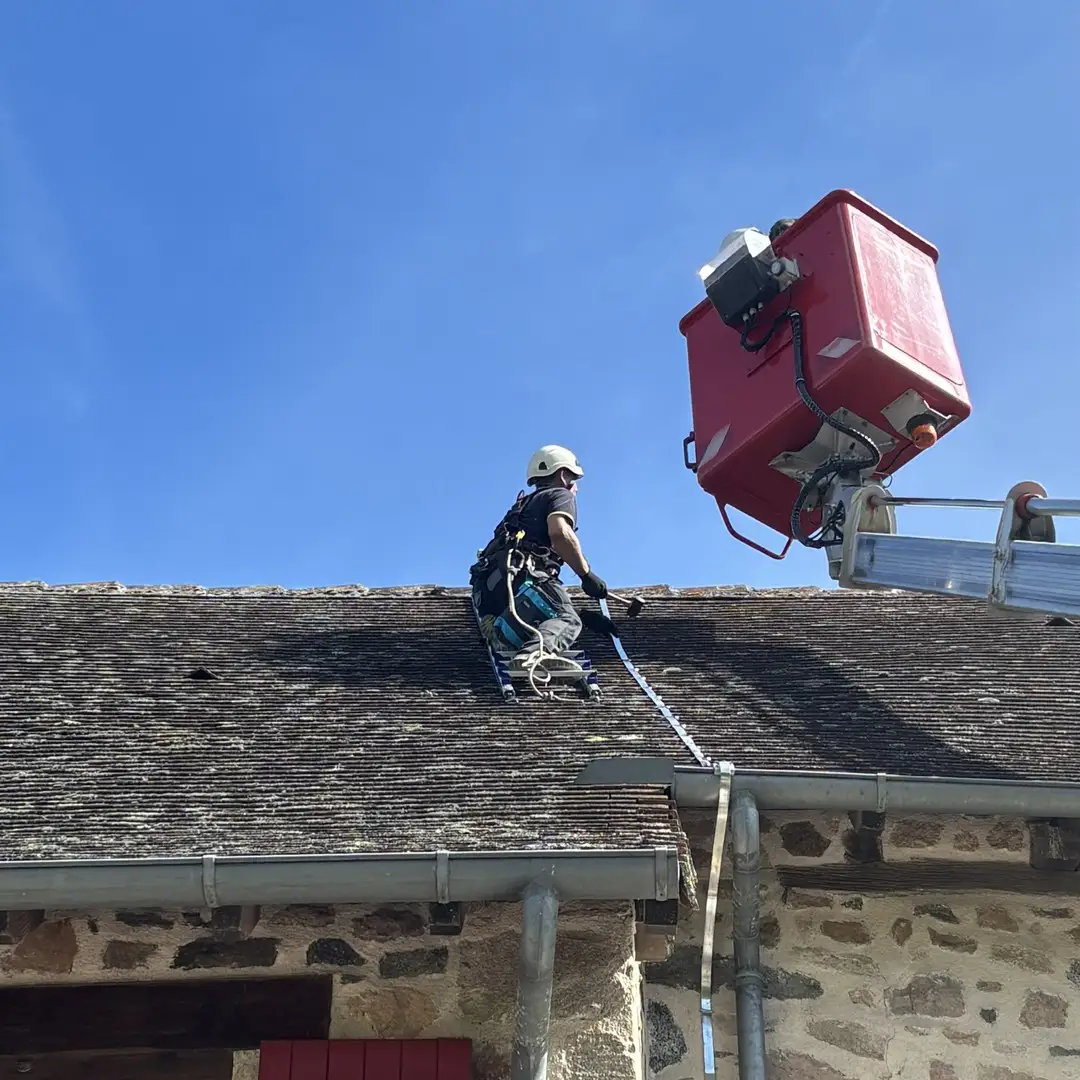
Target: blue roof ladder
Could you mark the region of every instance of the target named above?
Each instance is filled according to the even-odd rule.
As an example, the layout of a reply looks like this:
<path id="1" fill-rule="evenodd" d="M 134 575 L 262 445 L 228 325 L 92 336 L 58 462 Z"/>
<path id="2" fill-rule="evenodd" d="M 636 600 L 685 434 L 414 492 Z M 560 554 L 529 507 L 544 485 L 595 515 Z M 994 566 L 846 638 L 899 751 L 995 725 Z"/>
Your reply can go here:
<path id="1" fill-rule="evenodd" d="M 581 671 L 568 674 L 553 672 L 548 688 L 559 685 L 576 684 L 588 700 L 599 700 L 602 694 L 597 674 L 588 651 L 584 649 L 570 649 L 560 655 L 579 663 Z M 513 670 L 509 661 L 495 652 L 480 633 L 504 702 L 516 703 L 518 699 L 516 683 L 528 684 L 528 676 L 523 672 L 517 672 Z M 481 619 L 475 605 L 471 604 L 479 630 Z"/>

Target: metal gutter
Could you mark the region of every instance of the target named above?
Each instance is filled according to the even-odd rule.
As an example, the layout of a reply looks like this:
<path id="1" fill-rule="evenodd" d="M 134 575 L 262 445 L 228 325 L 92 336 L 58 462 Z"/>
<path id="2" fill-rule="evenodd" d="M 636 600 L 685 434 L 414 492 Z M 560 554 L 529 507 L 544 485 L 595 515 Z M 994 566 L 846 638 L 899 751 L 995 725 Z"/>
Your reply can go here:
<path id="1" fill-rule="evenodd" d="M 549 879 L 563 901 L 575 899 L 599 900 L 670 899 L 679 896 L 680 866 L 676 847 L 646 849 L 477 852 L 438 851 L 404 854 L 347 854 L 308 856 L 217 856 L 133 859 L 0 861 L 0 910 L 55 908 L 95 909 L 119 905 L 131 907 L 208 907 L 310 903 L 375 903 L 517 901 L 537 878 Z"/>
<path id="2" fill-rule="evenodd" d="M 890 774 L 822 773 L 813 774 L 778 771 L 735 771 L 734 790 L 751 792 L 761 810 L 825 810 L 987 815 L 1004 814 L 1026 817 L 1076 816 L 1080 811 L 1080 784 L 907 776 Z M 710 772 L 690 767 L 676 767 L 674 788 L 677 805 L 711 807 L 717 800 L 718 782 Z"/>
<path id="3" fill-rule="evenodd" d="M 935 814 L 1008 815 L 1031 818 L 1080 817 L 1080 783 L 896 775 L 898 774 L 735 769 L 733 791 L 751 792 L 761 810 L 822 810 L 926 813 Z M 657 785 L 671 788 L 676 803 L 680 808 L 716 807 L 721 779 L 709 768 L 676 764 L 668 758 L 605 758 L 591 762 L 574 781 L 583 786 Z"/>

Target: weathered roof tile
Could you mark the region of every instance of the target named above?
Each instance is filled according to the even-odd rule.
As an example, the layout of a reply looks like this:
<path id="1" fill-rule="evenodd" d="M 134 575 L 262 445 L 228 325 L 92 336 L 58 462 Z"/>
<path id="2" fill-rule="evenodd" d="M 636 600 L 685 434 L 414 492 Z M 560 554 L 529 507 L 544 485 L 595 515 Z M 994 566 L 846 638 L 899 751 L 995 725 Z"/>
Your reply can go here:
<path id="1" fill-rule="evenodd" d="M 689 753 L 623 669 L 609 641 L 587 637 L 605 690 L 603 702 L 501 702 L 463 590 L 419 587 L 372 591 L 359 586 L 309 590 L 15 586 L 0 585 L 0 740 L 6 765 L 1 858 L 296 852 L 652 846 L 677 842 L 666 799 L 657 791 L 574 788 L 573 777 L 591 757 L 660 753 L 691 764 Z M 1068 674 L 1076 668 L 1080 629 L 992 618 L 977 604 L 891 594 L 650 588 L 643 616 L 621 622 L 627 651 L 707 753 L 746 766 L 1072 780 L 1071 756 L 1061 751 L 1080 736 L 1080 709 Z M 217 678 L 192 678 L 202 668 Z"/>

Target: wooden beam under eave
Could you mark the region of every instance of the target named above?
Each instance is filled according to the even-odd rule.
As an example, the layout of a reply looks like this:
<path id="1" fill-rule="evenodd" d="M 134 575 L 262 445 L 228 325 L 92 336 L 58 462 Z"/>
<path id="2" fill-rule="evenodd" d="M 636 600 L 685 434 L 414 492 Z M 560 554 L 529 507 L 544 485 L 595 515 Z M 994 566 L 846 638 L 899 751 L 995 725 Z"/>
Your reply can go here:
<path id="1" fill-rule="evenodd" d="M 210 913 L 209 926 L 214 935 L 235 940 L 246 938 L 251 935 L 259 921 L 262 909 L 256 905 L 247 906 L 231 906 L 212 909 Z"/>
<path id="2" fill-rule="evenodd" d="M 462 933 L 466 916 L 467 904 L 458 902 L 444 904 L 438 903 L 429 904 L 429 915 L 428 930 L 430 935 L 457 936 Z"/>
<path id="3" fill-rule="evenodd" d="M 1053 821 L 1028 821 L 1028 827 L 1030 839 L 1029 862 L 1031 867 L 1038 870 L 1062 872 L 1075 872 L 1080 870 L 1080 824 L 1073 820 L 1058 819 Z"/>
<path id="4" fill-rule="evenodd" d="M 1075 894 L 1080 890 L 1080 875 L 1050 870 L 1039 870 L 1021 863 L 1003 860 L 910 859 L 892 863 L 827 863 L 810 866 L 777 866 L 776 871 L 778 881 L 783 888 L 861 893 L 896 894 L 930 892 L 1014 892 L 1052 895 Z"/>
<path id="5" fill-rule="evenodd" d="M 329 1032 L 334 977 L 328 975 L 294 977 L 178 979 L 153 982 L 72 985 L 0 986 L 0 1056 L 28 1056 L 52 1052 L 60 1045 L 73 1052 L 120 1051 L 133 1047 L 155 1050 L 257 1049 L 266 1040 L 326 1040 Z"/>
<path id="6" fill-rule="evenodd" d="M 670 935 L 655 927 L 644 923 L 637 923 L 635 927 L 634 946 L 635 959 L 640 962 L 662 962 L 669 959 L 674 949 L 674 938 Z"/>
<path id="7" fill-rule="evenodd" d="M 234 1064 L 233 1053 L 228 1049 L 185 1051 L 131 1051 L 76 1053 L 60 1051 L 41 1055 L 0 1056 L 0 1078 L 23 1073 L 29 1074 L 28 1080 L 115 1080 L 118 1076 L 126 1080 L 232 1080 Z"/>
<path id="8" fill-rule="evenodd" d="M 254 930 L 259 921 L 261 914 L 261 908 L 257 905 L 246 905 L 241 907 L 239 924 L 239 928 L 242 936 L 246 937 L 250 935 Z"/>
<path id="9" fill-rule="evenodd" d="M 843 838 L 845 857 L 850 863 L 867 864 L 881 863 L 885 859 L 882 840 L 885 823 L 885 814 L 871 811 L 853 811 L 848 814 L 852 828 Z"/>
<path id="10" fill-rule="evenodd" d="M 45 912 L 41 909 L 36 910 L 6 911 L 6 937 L 11 944 L 18 944 L 30 933 L 44 922 Z"/>

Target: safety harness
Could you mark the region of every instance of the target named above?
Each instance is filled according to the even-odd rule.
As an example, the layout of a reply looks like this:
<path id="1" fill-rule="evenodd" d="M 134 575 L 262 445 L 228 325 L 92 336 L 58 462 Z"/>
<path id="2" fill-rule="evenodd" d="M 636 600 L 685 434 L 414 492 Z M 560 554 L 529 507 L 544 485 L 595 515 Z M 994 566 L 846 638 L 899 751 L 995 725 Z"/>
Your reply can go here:
<path id="1" fill-rule="evenodd" d="M 501 621 L 502 603 L 495 612 L 488 607 L 497 593 L 498 577 L 503 577 L 506 591 L 506 611 L 512 621 L 536 644 L 520 662 L 534 691 L 541 697 L 552 675 L 543 665 L 555 660 L 564 668 L 581 668 L 577 662 L 548 650 L 538 629 L 520 617 L 517 606 L 518 596 L 527 595 L 533 606 L 543 610 L 547 603 L 539 586 L 545 579 L 557 577 L 563 562 L 550 547 L 528 540 L 522 517 L 531 500 L 539 493 L 520 491 L 513 505 L 496 528 L 493 538 L 483 550 L 477 553 L 477 560 L 470 572 L 471 581 L 482 584 L 478 613 L 482 616 L 482 625 L 490 620 L 489 628 Z"/>
<path id="2" fill-rule="evenodd" d="M 477 560 L 470 572 L 473 579 L 489 574 L 493 566 L 499 573 L 506 569 L 505 553 L 509 550 L 514 550 L 526 557 L 526 565 L 521 567 L 535 573 L 556 577 L 563 563 L 550 547 L 527 540 L 522 518 L 525 510 L 540 491 L 527 492 L 521 491 L 510 509 L 496 528 L 492 539 L 485 548 L 477 553 Z M 490 576 L 485 579 L 485 585 L 490 581 Z M 494 591 L 494 584 L 489 591 Z"/>

